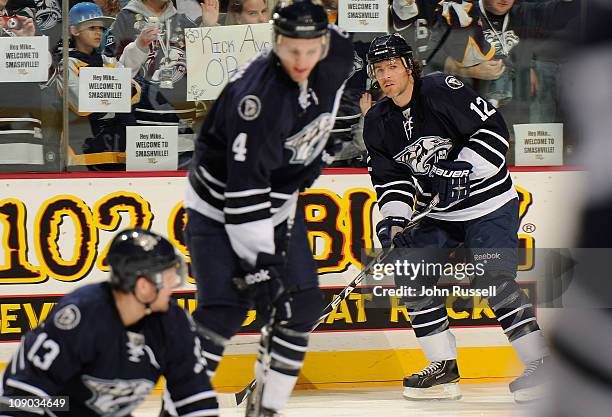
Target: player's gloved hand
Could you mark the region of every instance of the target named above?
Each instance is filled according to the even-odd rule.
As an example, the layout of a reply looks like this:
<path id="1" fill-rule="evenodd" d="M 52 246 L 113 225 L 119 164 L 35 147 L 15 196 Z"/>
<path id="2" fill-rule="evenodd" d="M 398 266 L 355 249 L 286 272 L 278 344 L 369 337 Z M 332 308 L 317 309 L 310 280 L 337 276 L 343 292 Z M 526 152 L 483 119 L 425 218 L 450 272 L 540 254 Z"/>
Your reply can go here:
<path id="1" fill-rule="evenodd" d="M 286 297 L 284 285 L 281 279 L 281 275 L 284 264 L 284 256 L 260 252 L 257 257 L 256 263 L 254 267 L 243 265 L 244 272 L 243 276 L 233 278 L 233 282 L 240 291 L 246 291 L 250 292 L 255 302 L 255 307 L 259 313 L 271 311 L 273 305 L 277 305 L 277 319 L 288 320 L 290 313 L 283 305 Z"/>
<path id="2" fill-rule="evenodd" d="M 432 194 L 439 194 L 440 200 L 438 207 L 442 208 L 447 207 L 451 204 L 467 198 L 470 193 L 470 181 L 469 176 L 473 167 L 470 163 L 463 161 L 448 161 L 444 160 L 436 163 L 429 174 L 432 178 Z"/>
<path id="3" fill-rule="evenodd" d="M 395 216 L 391 216 L 383 219 L 384 220 L 379 221 L 376 227 L 376 232 L 380 242 L 383 248 L 389 248 L 394 240 L 394 237 L 406 227 L 409 222 L 409 220 L 403 217 Z"/>

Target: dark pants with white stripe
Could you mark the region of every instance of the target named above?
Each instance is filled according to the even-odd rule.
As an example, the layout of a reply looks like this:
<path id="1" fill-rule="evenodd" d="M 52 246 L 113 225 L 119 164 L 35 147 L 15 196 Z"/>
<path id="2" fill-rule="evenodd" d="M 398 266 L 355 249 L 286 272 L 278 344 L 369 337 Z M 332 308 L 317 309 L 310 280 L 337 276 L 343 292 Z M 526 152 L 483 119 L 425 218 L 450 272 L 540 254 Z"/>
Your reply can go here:
<path id="1" fill-rule="evenodd" d="M 481 263 L 485 272 L 482 276 L 477 276 L 472 282 L 470 286 L 485 289 L 494 286 L 496 291 L 489 299 L 489 303 L 496 315 L 504 331 L 511 342 L 527 334 L 539 329 L 535 318 L 533 306 L 529 303 L 526 295 L 515 281 L 518 262 L 518 199 L 513 199 L 495 211 L 476 219 L 460 222 L 454 222 L 425 218 L 409 233 L 410 248 L 456 248 L 461 245 L 468 250 L 467 261 L 474 264 Z M 406 302 L 416 336 L 420 338 L 447 331 L 449 326 L 444 297 L 431 297 L 410 297 Z M 438 282 L 430 282 L 416 285 L 432 285 Z"/>
<path id="2" fill-rule="evenodd" d="M 209 335 L 202 340 L 208 364 L 208 375 L 213 376 L 222 355 L 225 343 L 239 331 L 248 311 L 254 307 L 254 301 L 249 294 L 238 290 L 231 279 L 243 275 L 239 259 L 235 254 L 223 225 L 192 210 L 188 210 L 187 241 L 191 257 L 192 272 L 198 287 L 197 307 L 193 314 L 204 333 Z M 285 288 L 290 292 L 292 316 L 290 320 L 275 330 L 271 348 L 272 363 L 263 403 L 265 407 L 279 409 L 289 396 L 302 365 L 308 342 L 308 336 L 322 309 L 322 295 L 319 288 L 317 271 L 307 237 L 303 213 L 297 211 L 289 245 L 284 242 L 286 234 L 286 222 L 275 228 L 275 241 L 277 250 L 287 247 L 288 257 L 285 273 L 282 278 Z M 275 381 L 289 389 L 267 392 L 268 388 Z M 268 320 L 263 311 L 258 313 L 264 323 Z M 267 397 L 279 400 L 266 401 Z"/>

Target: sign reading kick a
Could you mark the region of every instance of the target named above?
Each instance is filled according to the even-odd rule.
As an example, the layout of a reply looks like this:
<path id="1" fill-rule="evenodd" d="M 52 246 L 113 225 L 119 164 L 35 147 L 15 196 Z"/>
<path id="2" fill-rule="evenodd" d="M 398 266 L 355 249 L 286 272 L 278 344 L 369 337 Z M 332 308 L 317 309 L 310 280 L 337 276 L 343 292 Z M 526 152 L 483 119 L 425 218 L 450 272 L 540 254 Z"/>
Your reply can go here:
<path id="1" fill-rule="evenodd" d="M 187 61 L 187 101 L 208 100 L 215 100 L 229 81 L 233 78 L 242 76 L 239 68 L 263 50 L 271 46 L 272 26 L 268 23 L 261 24 L 192 28 L 185 30 Z"/>

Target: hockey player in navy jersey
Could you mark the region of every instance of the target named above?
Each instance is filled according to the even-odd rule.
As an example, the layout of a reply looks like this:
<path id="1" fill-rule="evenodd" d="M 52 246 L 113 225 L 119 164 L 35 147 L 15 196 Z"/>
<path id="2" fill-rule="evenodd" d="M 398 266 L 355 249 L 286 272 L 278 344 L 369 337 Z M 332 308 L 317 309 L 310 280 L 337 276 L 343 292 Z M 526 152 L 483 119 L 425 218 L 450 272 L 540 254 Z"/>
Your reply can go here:
<path id="1" fill-rule="evenodd" d="M 288 4 L 280 2 L 273 14 L 273 48 L 259 55 L 236 73 L 211 110 L 198 138 L 194 163 L 189 175 L 185 206 L 188 210 L 187 239 L 198 289 L 198 304 L 194 317 L 207 337 L 203 342 L 211 376 L 223 353 L 225 344 L 240 328 L 249 309 L 255 306 L 259 316 L 267 322 L 273 304 L 277 313 L 271 348 L 271 364 L 261 402 L 264 416 L 274 416 L 285 404 L 296 382 L 307 347 L 309 333 L 323 306 L 316 269 L 308 242 L 302 213 L 297 213 L 289 242 L 287 242 L 287 218 L 294 212 L 299 191 L 312 183 L 328 159 L 325 150 L 344 85 L 353 65 L 353 46 L 347 35 L 327 22 L 326 10 L 308 0 Z M 257 366 L 256 372 L 259 382 L 262 368 Z M 247 407 L 247 416 L 255 415 Z"/>
<path id="2" fill-rule="evenodd" d="M 150 393 L 161 375 L 165 377 L 168 391 L 179 415 L 214 415 L 209 410 L 217 407 L 216 397 L 206 373 L 206 360 L 193 321 L 187 312 L 170 300 L 171 290 L 181 285 L 186 275 L 186 269 L 182 258 L 166 239 L 154 233 L 138 229 L 129 229 L 120 233 L 113 239 L 108 254 L 108 261 L 111 271 L 110 282 L 86 285 L 63 297 L 54 308 L 46 320 L 24 337 L 17 351 L 4 371 L 0 393 L 1 414 L 15 417 L 47 415 L 60 415 L 80 417 L 95 416 L 128 416 Z M 69 396 L 69 412 L 41 409 L 20 410 L 11 405 L 11 398 L 17 396 L 37 397 L 56 396 Z"/>
<path id="3" fill-rule="evenodd" d="M 472 287 L 483 289 L 493 285 L 497 291 L 488 300 L 509 340 L 525 367 L 525 372 L 509 385 L 517 401 L 529 401 L 540 383 L 548 353 L 546 344 L 534 316 L 534 308 L 515 281 L 517 265 L 518 197 L 506 166 L 505 155 L 508 149 L 508 132 L 503 118 L 495 108 L 455 77 L 440 73 L 420 77 L 420 67 L 412 60 L 412 50 L 399 34 L 380 36 L 373 41 L 368 54 L 368 72 L 380 85 L 385 97 L 369 110 L 365 119 L 364 138 L 368 152 L 372 182 L 377 192 L 379 208 L 384 218 L 377 226 L 377 234 L 383 247 L 424 248 L 451 248 L 462 243 L 468 250 L 468 261 L 475 263 L 482 259 L 488 259 L 482 274 L 477 274 L 471 283 Z M 430 363 L 425 369 L 404 379 L 404 396 L 408 398 L 459 398 L 457 356 L 455 340 L 449 329 L 445 300 L 438 297 L 417 297 L 405 299 L 415 333 Z M 400 233 L 412 216 L 415 198 L 417 209 L 427 204 L 436 195 L 440 196 L 440 203 L 417 227 L 406 233 Z"/>

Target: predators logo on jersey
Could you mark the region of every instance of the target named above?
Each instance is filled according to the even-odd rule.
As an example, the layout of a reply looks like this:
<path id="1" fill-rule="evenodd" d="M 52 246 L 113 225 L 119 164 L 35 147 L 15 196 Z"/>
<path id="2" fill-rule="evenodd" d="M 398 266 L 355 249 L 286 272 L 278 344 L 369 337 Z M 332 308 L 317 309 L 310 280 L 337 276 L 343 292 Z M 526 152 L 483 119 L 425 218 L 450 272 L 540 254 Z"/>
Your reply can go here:
<path id="1" fill-rule="evenodd" d="M 435 136 L 426 136 L 420 138 L 414 143 L 409 145 L 394 157 L 395 161 L 408 166 L 415 175 L 428 175 L 433 165 L 440 160 L 445 160 L 449 152 L 453 145 L 451 140 Z"/>
<path id="2" fill-rule="evenodd" d="M 292 155 L 289 163 L 294 164 L 300 164 L 309 165 L 321 152 L 326 145 L 326 141 L 333 126 L 334 122 L 332 115 L 329 113 L 323 113 L 307 125 L 299 132 L 286 140 L 284 146 L 292 152 Z"/>
<path id="3" fill-rule="evenodd" d="M 126 380 L 118 379 L 106 380 L 84 375 L 82 378 L 83 382 L 92 393 L 92 397 L 87 401 L 86 405 L 99 414 L 105 416 L 112 416 L 127 415 L 148 397 L 154 386 L 153 382 L 144 379 Z"/>

